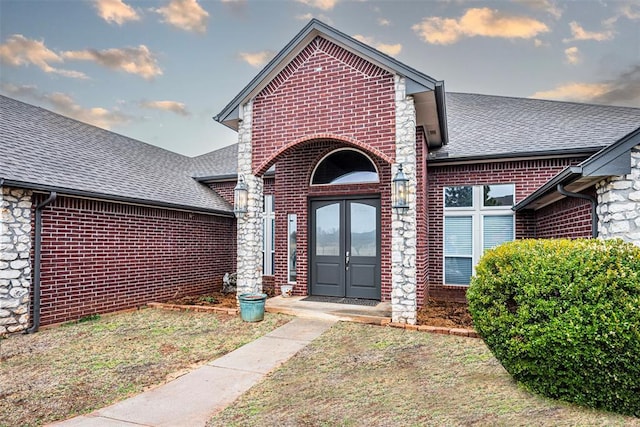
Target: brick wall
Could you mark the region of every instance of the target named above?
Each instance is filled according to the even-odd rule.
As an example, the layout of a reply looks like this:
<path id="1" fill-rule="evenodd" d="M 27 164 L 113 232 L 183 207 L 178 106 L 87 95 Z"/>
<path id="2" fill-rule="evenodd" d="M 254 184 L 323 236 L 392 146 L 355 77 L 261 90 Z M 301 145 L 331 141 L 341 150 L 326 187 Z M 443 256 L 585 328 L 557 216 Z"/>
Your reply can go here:
<path id="1" fill-rule="evenodd" d="M 42 277 L 42 326 L 75 319 L 95 313 L 105 313 L 139 306 L 151 301 L 163 301 L 178 295 L 195 294 L 221 288 L 223 273 L 234 270 L 235 256 L 235 224 L 233 219 L 199 214 L 64 197 L 60 197 L 43 211 Z"/>
<path id="2" fill-rule="evenodd" d="M 591 207 L 590 203 L 586 200 L 578 198 L 564 198 L 552 204 L 535 211 L 534 215 L 535 219 L 535 238 L 590 238 L 592 235 L 592 222 Z M 595 197 L 595 186 L 581 193 Z"/>
<path id="3" fill-rule="evenodd" d="M 427 216 L 429 201 L 427 198 L 428 178 L 427 164 L 426 160 L 428 152 L 427 147 L 422 127 L 416 128 L 416 175 L 417 179 L 416 200 L 416 217 L 418 222 L 416 227 L 417 237 L 416 269 L 417 273 L 417 301 L 418 307 L 422 306 L 426 297 L 426 293 L 425 284 L 428 283 L 428 262 L 429 258 Z"/>
<path id="4" fill-rule="evenodd" d="M 217 192 L 220 196 L 233 206 L 234 204 L 234 189 L 238 181 L 234 180 L 232 181 L 228 181 L 216 182 L 208 184 L 210 188 Z"/>
<path id="5" fill-rule="evenodd" d="M 256 97 L 253 104 L 253 118 L 252 139 L 253 153 L 252 162 L 254 173 L 262 174 L 286 148 L 319 135 L 337 135 L 375 154 L 383 153 L 378 157 L 395 159 L 395 123 L 394 82 L 391 74 L 318 36 L 266 87 Z"/>
<path id="6" fill-rule="evenodd" d="M 292 213 L 297 214 L 298 233 L 297 238 L 297 282 L 294 288 L 294 295 L 308 295 L 308 232 L 309 228 L 308 203 L 310 197 L 368 195 L 381 197 L 381 254 L 391 254 L 391 218 L 390 195 L 390 165 L 379 159 L 371 157 L 379 171 L 380 183 L 321 186 L 309 186 L 313 166 L 325 155 L 337 148 L 345 146 L 341 143 L 334 141 L 313 141 L 299 146 L 278 162 L 275 183 L 276 224 L 275 277 L 276 288 L 287 283 L 287 214 Z M 391 257 L 387 256 L 381 259 L 381 292 L 383 300 L 389 300 L 391 289 Z"/>
<path id="7" fill-rule="evenodd" d="M 429 297 L 436 299 L 446 299 L 466 302 L 466 287 L 443 285 L 443 188 L 447 186 L 476 185 L 510 183 L 515 184 L 516 202 L 521 200 L 546 182 L 567 166 L 579 163 L 584 158 L 568 158 L 564 159 L 534 160 L 447 166 L 429 165 L 428 200 L 427 210 L 428 214 L 428 291 Z M 535 219 L 532 213 L 518 214 L 516 216 L 516 238 L 530 238 L 535 236 Z"/>

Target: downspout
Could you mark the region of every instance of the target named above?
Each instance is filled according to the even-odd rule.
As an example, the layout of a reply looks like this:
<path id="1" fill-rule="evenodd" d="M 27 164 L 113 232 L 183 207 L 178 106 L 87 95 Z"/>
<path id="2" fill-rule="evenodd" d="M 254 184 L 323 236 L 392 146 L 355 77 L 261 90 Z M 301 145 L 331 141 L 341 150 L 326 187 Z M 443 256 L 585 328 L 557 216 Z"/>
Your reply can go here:
<path id="1" fill-rule="evenodd" d="M 597 221 L 597 199 L 592 196 L 579 193 L 571 192 L 565 189 L 562 183 L 557 185 L 557 189 L 559 193 L 567 197 L 571 197 L 584 199 L 589 201 L 591 205 L 592 227 L 592 238 L 598 238 Z"/>
<path id="2" fill-rule="evenodd" d="M 33 319 L 32 326 L 24 332 L 26 334 L 30 334 L 38 331 L 40 324 L 40 302 L 41 292 L 40 288 L 41 270 L 42 222 L 42 210 L 48 205 L 56 200 L 57 196 L 56 192 L 52 191 L 47 199 L 36 206 L 35 215 L 35 230 L 34 253 L 34 264 L 33 301 Z"/>

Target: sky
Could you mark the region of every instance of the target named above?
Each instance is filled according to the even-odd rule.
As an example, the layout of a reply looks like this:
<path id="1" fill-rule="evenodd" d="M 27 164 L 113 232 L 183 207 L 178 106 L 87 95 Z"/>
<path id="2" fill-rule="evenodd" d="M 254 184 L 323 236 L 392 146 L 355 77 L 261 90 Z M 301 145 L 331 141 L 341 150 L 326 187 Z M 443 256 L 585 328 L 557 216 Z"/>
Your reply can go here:
<path id="1" fill-rule="evenodd" d="M 0 93 L 187 156 L 200 155 L 237 142 L 237 133 L 212 120 L 313 17 L 366 43 L 438 80 L 444 80 L 446 91 L 548 99 L 599 104 L 640 107 L 640 0 L 596 1 L 525 0 L 501 1 L 454 0 L 259 0 L 0 0 Z"/>

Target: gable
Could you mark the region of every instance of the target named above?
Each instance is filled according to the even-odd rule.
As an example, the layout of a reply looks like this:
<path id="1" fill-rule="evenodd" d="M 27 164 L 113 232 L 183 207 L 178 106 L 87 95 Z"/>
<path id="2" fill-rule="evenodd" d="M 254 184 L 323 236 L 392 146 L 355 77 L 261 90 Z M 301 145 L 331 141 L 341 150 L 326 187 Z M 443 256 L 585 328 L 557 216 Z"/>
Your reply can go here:
<path id="1" fill-rule="evenodd" d="M 440 145 L 447 142 L 448 138 L 446 116 L 444 82 L 436 80 L 357 40 L 313 18 L 264 68 L 241 92 L 214 117 L 215 120 L 233 129 L 238 130 L 241 108 L 258 94 L 278 76 L 317 36 L 321 36 L 346 52 L 351 53 L 365 61 L 387 71 L 392 75 L 403 77 L 406 81 L 406 95 L 413 96 L 415 104 L 417 124 L 428 130 L 429 144 Z"/>

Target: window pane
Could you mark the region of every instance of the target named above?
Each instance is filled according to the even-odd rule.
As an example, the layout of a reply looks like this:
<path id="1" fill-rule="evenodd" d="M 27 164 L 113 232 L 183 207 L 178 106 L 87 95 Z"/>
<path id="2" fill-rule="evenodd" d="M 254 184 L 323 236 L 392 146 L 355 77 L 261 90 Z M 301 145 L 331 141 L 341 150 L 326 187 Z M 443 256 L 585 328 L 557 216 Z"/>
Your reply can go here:
<path id="1" fill-rule="evenodd" d="M 457 186 L 455 187 L 445 187 L 444 193 L 445 207 L 449 208 L 456 207 L 473 207 L 473 187 L 469 186 Z"/>
<path id="2" fill-rule="evenodd" d="M 352 202 L 350 205 L 350 220 L 351 230 L 350 234 L 351 244 L 351 256 L 376 256 L 377 252 L 377 211 L 376 207 L 365 204 Z"/>
<path id="3" fill-rule="evenodd" d="M 469 285 L 472 272 L 472 258 L 467 258 L 445 257 L 445 284 Z"/>
<path id="4" fill-rule="evenodd" d="M 296 257 L 297 235 L 297 214 L 289 214 L 288 217 L 288 282 L 296 282 Z"/>
<path id="5" fill-rule="evenodd" d="M 500 216 L 483 216 L 483 248 L 484 250 L 492 248 L 504 242 L 513 240 L 514 228 L 514 215 L 502 215 Z"/>
<path id="6" fill-rule="evenodd" d="M 340 203 L 335 203 L 320 208 L 316 210 L 316 255 L 336 256 L 340 254 Z"/>
<path id="7" fill-rule="evenodd" d="M 472 226 L 473 222 L 471 216 L 465 216 L 463 217 L 445 217 L 445 225 L 444 229 L 445 237 L 445 255 L 472 255 L 472 247 L 473 239 Z"/>
<path id="8" fill-rule="evenodd" d="M 369 159 L 363 154 L 357 151 L 351 150 L 338 150 L 328 156 L 319 164 L 314 173 L 312 180 L 312 184 L 337 184 L 354 183 L 375 182 L 379 181 L 375 167 Z"/>
<path id="9" fill-rule="evenodd" d="M 485 185 L 483 188 L 483 204 L 485 207 L 496 206 L 513 206 L 514 200 L 514 186 L 511 184 L 507 184 L 503 185 Z"/>

